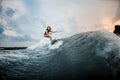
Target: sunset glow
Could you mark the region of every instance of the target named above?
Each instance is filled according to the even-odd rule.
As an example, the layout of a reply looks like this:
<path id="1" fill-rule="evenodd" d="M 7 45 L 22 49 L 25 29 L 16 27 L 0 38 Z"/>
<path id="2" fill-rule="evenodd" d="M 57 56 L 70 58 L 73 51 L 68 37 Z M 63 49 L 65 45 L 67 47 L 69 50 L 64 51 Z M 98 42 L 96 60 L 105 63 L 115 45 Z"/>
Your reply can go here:
<path id="1" fill-rule="evenodd" d="M 113 32 L 114 30 L 115 25 L 120 25 L 120 20 L 119 20 L 115 22 L 113 22 L 113 20 L 111 18 L 107 17 L 102 21 L 103 27 L 103 28 L 109 31 L 109 32 Z"/>

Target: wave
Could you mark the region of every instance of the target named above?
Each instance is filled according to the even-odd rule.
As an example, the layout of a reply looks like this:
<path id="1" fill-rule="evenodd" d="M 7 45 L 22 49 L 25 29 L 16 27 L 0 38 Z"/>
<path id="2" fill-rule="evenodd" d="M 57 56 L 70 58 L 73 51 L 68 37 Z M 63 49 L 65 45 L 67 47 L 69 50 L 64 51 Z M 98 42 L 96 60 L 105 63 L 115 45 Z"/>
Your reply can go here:
<path id="1" fill-rule="evenodd" d="M 51 41 L 47 39 L 42 39 L 44 40 L 41 40 L 36 44 L 27 48 L 28 49 L 33 50 L 41 48 L 46 46 L 50 48 L 48 49 L 54 49 L 59 48 L 60 44 L 61 46 L 63 42 L 62 39 L 55 39 L 58 41 L 53 45 L 51 45 Z"/>
<path id="2" fill-rule="evenodd" d="M 119 68 L 120 70 L 120 38 L 114 34 L 106 31 L 104 30 L 99 31 L 87 32 L 77 34 L 67 38 L 61 39 L 56 45 L 51 47 L 49 44 L 51 43 L 46 43 L 46 41 L 42 43 L 41 41 L 37 46 L 32 47 L 33 50 L 29 49 L 21 51 L 15 53 L 16 55 L 14 56 L 11 55 L 11 56 L 3 56 L 6 54 L 0 54 L 0 56 L 4 57 L 5 58 L 0 58 L 2 61 L 0 64 L 0 66 L 2 70 L 0 70 L 0 75 L 1 75 L 8 80 L 16 80 L 14 79 L 23 80 L 30 80 L 28 79 L 35 80 L 83 80 L 87 79 L 87 80 L 91 79 L 100 80 L 119 80 L 120 73 Z M 25 56 L 22 60 L 21 58 L 17 61 L 13 59 L 18 54 L 23 54 L 27 56 L 25 59 Z M 7 54 L 10 53 L 8 50 Z M 43 45 L 45 43 L 44 47 Z M 13 56 L 11 58 L 9 57 Z M 9 63 L 9 64 L 6 63 L 10 62 Z M 22 57 L 19 55 L 17 56 L 19 56 Z M 6 71 L 7 69 L 7 73 Z"/>
<path id="3" fill-rule="evenodd" d="M 34 45 L 31 46 L 26 49 L 30 49 L 33 50 L 41 47 L 41 48 L 46 45 L 50 43 L 50 41 L 48 40 L 42 40 L 40 41 Z"/>

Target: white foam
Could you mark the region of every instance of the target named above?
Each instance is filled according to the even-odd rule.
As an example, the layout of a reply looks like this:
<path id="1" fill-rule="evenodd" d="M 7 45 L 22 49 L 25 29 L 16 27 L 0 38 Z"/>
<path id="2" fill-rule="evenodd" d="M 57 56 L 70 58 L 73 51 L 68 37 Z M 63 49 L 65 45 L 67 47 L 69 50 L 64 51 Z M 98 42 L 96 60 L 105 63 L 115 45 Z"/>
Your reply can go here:
<path id="1" fill-rule="evenodd" d="M 23 54 L 19 54 L 18 52 L 18 54 L 12 53 L 9 53 L 5 54 L 4 55 L 2 54 L 0 55 L 0 59 L 6 59 L 11 60 L 24 59 L 28 59 L 29 58 L 28 55 Z"/>
<path id="2" fill-rule="evenodd" d="M 44 40 L 41 40 L 36 44 L 27 48 L 28 49 L 34 50 L 34 49 L 43 47 L 44 46 L 50 43 L 50 40 L 46 39 L 42 39 Z"/>

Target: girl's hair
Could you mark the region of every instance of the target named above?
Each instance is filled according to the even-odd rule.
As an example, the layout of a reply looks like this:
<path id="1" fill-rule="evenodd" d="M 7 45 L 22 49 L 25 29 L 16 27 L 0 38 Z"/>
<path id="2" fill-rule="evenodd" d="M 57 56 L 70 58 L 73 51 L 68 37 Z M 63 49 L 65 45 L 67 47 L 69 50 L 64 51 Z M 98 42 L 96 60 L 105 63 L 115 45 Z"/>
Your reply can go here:
<path id="1" fill-rule="evenodd" d="M 47 28 L 47 31 L 49 27 L 51 30 L 51 27 L 49 25 Z"/>

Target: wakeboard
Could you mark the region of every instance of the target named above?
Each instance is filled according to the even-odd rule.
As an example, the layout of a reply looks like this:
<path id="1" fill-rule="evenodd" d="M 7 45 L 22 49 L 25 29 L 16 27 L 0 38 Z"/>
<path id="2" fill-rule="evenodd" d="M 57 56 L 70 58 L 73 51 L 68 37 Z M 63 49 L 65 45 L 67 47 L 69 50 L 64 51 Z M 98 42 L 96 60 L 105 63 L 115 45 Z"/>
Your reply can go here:
<path id="1" fill-rule="evenodd" d="M 51 41 L 51 45 L 53 45 L 59 40 L 54 39 L 52 40 Z"/>

